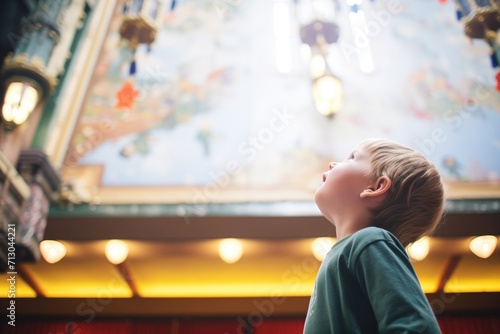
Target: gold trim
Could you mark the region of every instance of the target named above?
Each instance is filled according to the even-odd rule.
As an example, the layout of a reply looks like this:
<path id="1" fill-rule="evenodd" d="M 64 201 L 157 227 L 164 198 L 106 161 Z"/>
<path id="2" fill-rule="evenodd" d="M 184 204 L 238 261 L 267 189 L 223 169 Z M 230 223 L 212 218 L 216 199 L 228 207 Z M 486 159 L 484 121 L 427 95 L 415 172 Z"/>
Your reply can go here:
<path id="1" fill-rule="evenodd" d="M 12 68 L 16 67 L 20 67 L 20 68 L 33 70 L 47 78 L 47 74 L 45 73 L 46 69 L 45 63 L 43 59 L 35 55 L 30 58 L 26 53 L 22 53 L 10 59 L 9 63 L 6 64 L 6 67 Z"/>
<path id="2" fill-rule="evenodd" d="M 43 73 L 46 69 L 46 65 L 45 67 L 44 62 L 40 57 L 37 56 L 35 56 L 31 58 L 31 63 L 34 68 Z"/>
<path id="3" fill-rule="evenodd" d="M 75 66 L 71 71 L 67 73 L 66 77 L 70 78 L 70 83 L 76 83 L 76 87 L 72 90 L 69 83 L 59 96 L 64 96 L 70 104 L 65 108 L 64 101 L 60 101 L 58 110 L 56 111 L 53 128 L 51 135 L 45 144 L 45 150 L 54 166 L 60 168 L 62 164 L 81 110 L 87 90 L 93 75 L 98 56 L 105 41 L 105 37 L 116 7 L 116 0 L 111 1 L 100 1 L 93 10 L 89 27 L 85 35 L 80 38 L 90 45 L 89 50 L 85 54 L 80 51 L 79 56 L 75 61 L 85 63 L 81 67 Z M 97 43 L 93 43 L 97 34 L 101 40 Z M 59 118 L 63 120 L 58 122 Z"/>
<path id="4" fill-rule="evenodd" d="M 500 198 L 500 182 L 497 183 L 477 182 L 450 181 L 452 182 L 447 182 L 447 198 L 456 200 L 459 199 L 496 199 Z"/>
<path id="5" fill-rule="evenodd" d="M 216 185 L 210 185 L 202 187 L 102 187 L 94 197 L 95 204 L 178 204 L 183 203 L 188 206 L 192 205 L 195 211 L 197 205 L 224 203 L 259 202 L 292 201 L 308 201 L 313 199 L 314 193 L 298 189 L 282 189 L 278 190 L 264 189 L 223 189 Z"/>
<path id="6" fill-rule="evenodd" d="M 16 56 L 8 61 L 6 61 L 2 72 L 10 71 L 14 71 L 18 69 L 26 70 L 35 73 L 45 80 L 45 82 L 48 86 L 48 90 L 50 91 L 54 88 L 57 83 L 57 78 L 47 73 L 47 69 L 40 57 L 36 57 L 28 58 L 26 54 L 23 53 Z M 9 77 L 13 77 L 16 76 L 16 73 L 9 73 Z M 19 75 L 22 76 L 26 75 Z"/>
<path id="7" fill-rule="evenodd" d="M 22 53 L 15 56 L 10 57 L 8 60 L 10 63 L 20 64 L 25 63 L 27 59 L 27 55 L 24 53 Z"/>
<path id="8" fill-rule="evenodd" d="M 29 198 L 31 192 L 29 187 L 24 180 L 18 173 L 16 169 L 7 159 L 0 150 L 0 172 L 5 175 L 6 178 L 10 181 L 11 187 L 15 189 L 18 194 L 25 200 Z"/>
<path id="9" fill-rule="evenodd" d="M 188 205 L 198 205 L 220 203 L 261 202 L 286 201 L 308 201 L 313 200 L 315 190 L 282 187 L 278 190 L 274 189 L 223 188 L 215 184 L 197 187 L 100 187 L 93 197 L 95 204 L 175 204 L 184 203 Z M 468 199 L 500 199 L 500 185 L 493 185 L 485 183 L 471 182 L 448 182 L 447 187 L 447 199 L 451 200 Z"/>

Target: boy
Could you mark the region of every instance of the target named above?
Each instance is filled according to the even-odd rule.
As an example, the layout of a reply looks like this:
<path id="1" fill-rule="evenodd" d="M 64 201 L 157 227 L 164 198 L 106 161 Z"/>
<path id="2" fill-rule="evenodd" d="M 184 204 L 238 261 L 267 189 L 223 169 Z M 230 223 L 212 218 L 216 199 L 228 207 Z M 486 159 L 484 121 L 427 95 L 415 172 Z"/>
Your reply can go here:
<path id="1" fill-rule="evenodd" d="M 383 139 L 368 139 L 359 144 L 356 150 L 343 162 L 329 164 L 329 171 L 323 174 L 323 182 L 316 192 L 315 201 L 321 212 L 336 228 L 337 241 L 325 258 L 318 272 L 307 315 L 304 330 L 305 334 L 336 333 L 440 333 L 436 319 L 423 292 L 404 247 L 434 230 L 441 219 L 444 205 L 444 188 L 442 180 L 436 168 L 419 153 L 405 146 Z"/>

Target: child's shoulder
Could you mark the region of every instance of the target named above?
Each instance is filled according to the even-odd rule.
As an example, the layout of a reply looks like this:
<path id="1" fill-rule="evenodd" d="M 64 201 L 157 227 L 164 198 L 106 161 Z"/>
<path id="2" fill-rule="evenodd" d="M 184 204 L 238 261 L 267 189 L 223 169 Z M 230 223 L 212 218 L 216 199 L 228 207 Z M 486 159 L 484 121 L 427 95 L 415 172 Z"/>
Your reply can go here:
<path id="1" fill-rule="evenodd" d="M 385 229 L 373 226 L 371 226 L 362 229 L 354 233 L 351 237 L 351 241 L 361 247 L 379 241 L 383 241 L 392 243 L 395 242 L 399 245 L 399 242 L 395 236 L 391 233 Z"/>
<path id="2" fill-rule="evenodd" d="M 364 228 L 347 237 L 342 239 L 333 246 L 332 251 L 329 257 L 330 261 L 343 261 L 350 270 L 355 270 L 356 266 L 360 263 L 360 258 L 367 259 L 373 259 L 373 254 L 386 254 L 384 255 L 396 254 L 399 256 L 405 254 L 405 250 L 399 241 L 391 233 L 384 229 L 372 226 L 370 227 Z"/>
<path id="3" fill-rule="evenodd" d="M 386 238 L 392 239 L 393 235 L 388 231 L 382 228 L 373 226 L 369 226 L 369 227 L 364 228 L 354 233 L 352 236 L 358 238 L 382 239 L 388 239 Z"/>
<path id="4" fill-rule="evenodd" d="M 351 235 L 348 242 L 345 245 L 343 250 L 344 254 L 348 254 L 348 261 L 351 265 L 355 266 L 359 259 L 364 254 L 371 258 L 371 254 L 383 254 L 387 255 L 392 254 L 397 254 L 398 257 L 405 257 L 406 252 L 404 248 L 396 237 L 388 231 L 382 228 L 371 226 L 358 231 Z"/>

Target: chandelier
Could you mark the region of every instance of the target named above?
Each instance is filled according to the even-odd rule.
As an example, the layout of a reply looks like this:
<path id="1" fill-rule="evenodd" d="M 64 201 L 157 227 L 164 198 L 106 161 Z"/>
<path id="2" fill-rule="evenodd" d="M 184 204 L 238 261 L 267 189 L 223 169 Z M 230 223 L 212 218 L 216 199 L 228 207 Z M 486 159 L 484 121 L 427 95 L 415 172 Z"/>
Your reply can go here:
<path id="1" fill-rule="evenodd" d="M 498 31 L 500 28 L 500 0 L 456 0 L 457 14 L 457 19 L 463 22 L 464 26 L 464 31 L 467 36 L 472 39 L 482 39 L 490 46 L 491 50 L 490 56 L 491 64 L 494 69 L 498 68 L 500 64 L 500 48 L 498 36 Z M 500 71 L 498 71 L 496 75 L 496 87 L 499 92 L 500 90 Z"/>

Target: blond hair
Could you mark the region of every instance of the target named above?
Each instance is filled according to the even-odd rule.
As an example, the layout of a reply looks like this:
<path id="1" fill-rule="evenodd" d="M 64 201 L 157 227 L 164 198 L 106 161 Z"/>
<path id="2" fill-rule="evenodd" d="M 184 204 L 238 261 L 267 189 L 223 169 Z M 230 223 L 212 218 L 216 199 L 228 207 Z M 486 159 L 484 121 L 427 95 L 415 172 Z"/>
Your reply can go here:
<path id="1" fill-rule="evenodd" d="M 384 139 L 369 139 L 362 142 L 360 146 L 371 154 L 371 170 L 370 180 L 374 181 L 383 176 L 387 176 L 391 181 L 391 186 L 388 192 L 388 196 L 382 205 L 372 211 L 373 225 L 387 230 L 395 235 L 405 247 L 425 235 L 431 234 L 435 229 L 442 218 L 445 200 L 444 183 L 436 167 L 419 152 L 400 144 Z"/>

